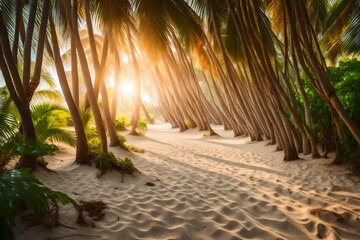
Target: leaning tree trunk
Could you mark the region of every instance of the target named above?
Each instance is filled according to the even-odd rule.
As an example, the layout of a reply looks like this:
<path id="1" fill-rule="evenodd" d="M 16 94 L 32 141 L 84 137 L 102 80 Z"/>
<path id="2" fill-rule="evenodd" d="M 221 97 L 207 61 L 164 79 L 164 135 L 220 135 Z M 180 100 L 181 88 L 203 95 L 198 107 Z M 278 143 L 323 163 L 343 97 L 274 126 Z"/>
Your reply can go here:
<path id="1" fill-rule="evenodd" d="M 78 63 L 76 47 L 76 41 L 73 35 L 71 35 L 71 76 L 72 90 L 72 94 L 75 104 L 79 110 L 80 107 L 79 80 L 78 67 Z M 77 27 L 77 23 L 73 23 L 74 26 Z"/>
<path id="2" fill-rule="evenodd" d="M 28 100 L 24 89 L 21 80 L 16 64 L 15 60 L 13 58 L 10 45 L 6 26 L 3 17 L 1 9 L 0 10 L 0 40 L 1 44 L 0 51 L 0 65 L 3 76 L 11 97 L 15 104 L 19 112 L 21 118 L 23 134 L 25 141 L 36 141 L 36 135 L 34 125 L 32 121 L 30 109 Z M 36 168 L 36 157 L 29 155 L 22 155 L 16 167 L 19 168 L 23 168 L 24 167 L 34 169 Z"/>
<path id="3" fill-rule="evenodd" d="M 319 50 L 319 45 L 308 15 L 304 1 L 298 1 L 292 2 L 290 1 L 285 4 L 288 12 L 292 12 L 295 17 L 290 19 L 291 23 L 291 31 L 297 32 L 299 37 L 302 41 L 303 47 L 300 51 L 298 43 L 296 46 L 298 56 L 304 58 L 312 69 L 313 73 L 316 77 L 315 81 L 321 89 L 315 88 L 319 95 L 326 99 L 327 104 L 334 108 L 359 144 L 360 144 L 360 130 L 350 117 L 339 100 L 332 85 L 327 76 L 326 69 L 326 64 L 324 63 L 322 54 Z M 296 28 L 295 24 L 301 24 L 301 27 Z M 294 42 L 299 41 L 300 39 L 295 39 Z M 305 48 L 307 55 L 303 53 Z"/>
<path id="4" fill-rule="evenodd" d="M 116 41 L 115 43 L 114 35 L 112 34 L 110 39 L 113 50 L 114 58 L 114 86 L 112 99 L 111 108 L 111 118 L 113 122 L 115 121 L 117 114 L 118 95 L 120 79 L 120 59 L 119 52 L 116 46 Z"/>
<path id="5" fill-rule="evenodd" d="M 35 27 L 35 23 L 36 13 L 38 2 L 37 0 L 31 0 L 30 3 L 30 8 L 27 27 L 24 46 L 23 55 L 23 85 L 25 90 L 28 89 L 30 80 L 31 64 L 31 54 L 32 46 L 33 34 Z"/>
<path id="6" fill-rule="evenodd" d="M 105 124 L 110 140 L 110 146 L 121 146 L 120 141 L 117 136 L 114 123 L 111 118 L 109 101 L 106 86 L 104 80 L 104 71 L 108 53 L 109 41 L 109 34 L 106 32 L 102 51 L 101 62 L 99 62 L 95 41 L 90 13 L 89 4 L 89 0 L 85 0 L 85 10 L 87 27 L 91 51 L 93 62 L 95 69 L 95 77 L 94 90 L 96 99 L 98 98 L 99 88 L 101 93 L 103 106 L 103 113 Z"/>
<path id="7" fill-rule="evenodd" d="M 60 50 L 58 42 L 54 24 L 52 19 L 50 19 L 51 36 L 53 48 L 53 52 L 57 74 L 58 74 L 59 81 L 63 94 L 71 115 L 73 122 L 75 130 L 76 136 L 76 148 L 75 163 L 82 164 L 90 164 L 89 151 L 88 144 L 83 123 L 80 116 L 78 107 L 77 107 L 70 90 L 66 77 L 65 69 L 64 68 L 60 53 Z"/>
<path id="8" fill-rule="evenodd" d="M 132 135 L 138 135 L 137 131 L 136 133 L 137 124 L 140 119 L 141 99 L 141 85 L 140 72 L 138 64 L 135 53 L 135 50 L 132 38 L 131 36 L 130 27 L 131 26 L 127 25 L 127 32 L 128 42 L 131 54 L 132 62 L 135 74 L 135 97 L 134 95 L 135 101 L 135 105 L 131 121 L 132 126 L 129 134 Z"/>
<path id="9" fill-rule="evenodd" d="M 76 46 L 78 53 L 85 84 L 87 90 L 88 98 L 92 112 L 93 112 L 96 128 L 98 132 L 101 145 L 101 149 L 103 153 L 108 152 L 107 144 L 107 140 L 105 128 L 103 124 L 102 117 L 97 101 L 92 83 L 90 72 L 84 49 L 82 45 L 78 29 L 73 26 L 72 31 L 74 35 L 76 42 Z M 73 0 L 73 11 L 77 12 L 77 0 Z M 73 18 L 77 18 L 77 15 L 73 14 Z M 78 21 L 77 19 L 73 19 L 73 23 Z"/>
<path id="10" fill-rule="evenodd" d="M 22 18 L 22 6 L 23 8 L 22 0 L 16 0 L 16 16 L 14 33 L 14 37 L 12 49 L 13 58 L 15 62 L 16 66 L 17 64 L 17 60 L 19 45 L 19 40 L 20 30 Z"/>

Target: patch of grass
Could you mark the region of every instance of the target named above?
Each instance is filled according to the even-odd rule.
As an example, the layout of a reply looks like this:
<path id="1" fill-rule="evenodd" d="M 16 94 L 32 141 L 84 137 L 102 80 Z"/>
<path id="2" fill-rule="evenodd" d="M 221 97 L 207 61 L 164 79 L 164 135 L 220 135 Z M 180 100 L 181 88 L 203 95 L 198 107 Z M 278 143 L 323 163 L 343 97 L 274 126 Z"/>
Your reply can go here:
<path id="1" fill-rule="evenodd" d="M 204 131 L 203 136 L 205 137 L 209 137 L 210 135 L 210 131 Z"/>
<path id="2" fill-rule="evenodd" d="M 146 120 L 142 119 L 140 119 L 137 124 L 137 129 L 136 129 L 138 133 L 144 135 L 146 133 L 148 126 L 148 122 Z"/>
<path id="3" fill-rule="evenodd" d="M 21 170 L 15 170 L 5 171 L 0 174 L 0 225 L 1 239 L 14 239 L 12 228 L 15 222 L 15 217 L 21 212 L 26 209 L 31 210 L 31 221 L 34 223 L 39 223 L 43 222 L 51 224 L 50 226 L 58 224 L 58 209 L 57 200 L 63 204 L 71 204 L 79 212 L 79 216 L 82 214 L 78 204 L 71 198 L 64 193 L 45 187 L 42 182 L 32 175 L 29 170 L 23 169 Z"/>
<path id="4" fill-rule="evenodd" d="M 133 152 L 144 153 L 145 150 L 140 148 L 133 145 L 126 145 L 126 149 Z"/>
<path id="5" fill-rule="evenodd" d="M 115 123 L 115 127 L 116 131 L 126 131 L 128 126 L 130 125 L 130 121 L 128 117 L 124 115 L 120 115 L 116 118 Z"/>
<path id="6" fill-rule="evenodd" d="M 127 158 L 123 159 L 118 158 L 111 152 L 107 152 L 102 154 L 96 159 L 95 160 L 95 164 L 96 166 L 99 170 L 98 177 L 100 177 L 104 174 L 109 170 L 114 170 L 119 171 L 122 175 L 122 183 L 124 178 L 124 174 L 129 174 L 133 176 L 136 172 L 140 173 L 140 172 L 133 164 L 131 160 L 132 159 Z"/>
<path id="7" fill-rule="evenodd" d="M 101 146 L 97 131 L 95 127 L 91 127 L 91 128 L 86 129 L 86 131 L 85 131 L 88 143 L 89 151 L 93 153 L 100 153 L 100 146 Z"/>
<path id="8" fill-rule="evenodd" d="M 155 123 L 155 115 L 151 113 L 149 115 L 150 119 L 150 123 L 153 124 Z"/>
<path id="9" fill-rule="evenodd" d="M 184 122 L 188 129 L 194 128 L 193 127 L 193 126 L 190 120 L 191 119 L 185 119 Z"/>

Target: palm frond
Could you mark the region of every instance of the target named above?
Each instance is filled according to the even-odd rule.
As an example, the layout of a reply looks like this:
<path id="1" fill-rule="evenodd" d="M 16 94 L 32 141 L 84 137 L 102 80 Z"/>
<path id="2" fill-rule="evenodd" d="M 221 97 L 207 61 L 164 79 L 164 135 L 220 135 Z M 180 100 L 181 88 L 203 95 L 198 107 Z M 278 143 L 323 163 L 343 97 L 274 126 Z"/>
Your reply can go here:
<path id="1" fill-rule="evenodd" d="M 226 49 L 228 54 L 233 60 L 238 62 L 244 59 L 244 50 L 240 39 L 237 33 L 237 32 L 234 21 L 232 17 L 229 17 L 228 21 L 227 22 L 225 39 L 224 40 Z"/>
<path id="2" fill-rule="evenodd" d="M 125 27 L 129 21 L 129 14 L 131 6 L 129 0 L 119 0 L 115 1 L 111 0 L 93 0 L 90 7 L 93 15 L 100 24 L 101 28 L 104 29 L 110 28 L 115 30 L 117 32 L 121 32 L 125 30 Z"/>
<path id="3" fill-rule="evenodd" d="M 71 146 L 74 147 L 76 146 L 76 136 L 74 132 L 61 128 L 51 128 L 49 129 L 48 130 L 48 136 L 47 140 L 51 141 L 51 142 L 55 143 L 57 142 L 66 144 Z"/>
<path id="4" fill-rule="evenodd" d="M 18 129 L 18 123 L 19 115 L 17 110 L 12 101 L 6 88 L 4 87 L 0 89 L 0 145 L 2 145 L 11 137 L 15 135 Z"/>
<path id="5" fill-rule="evenodd" d="M 93 120 L 93 116 L 92 112 L 90 108 L 84 108 L 83 106 L 80 110 L 80 116 L 82 121 L 85 128 L 86 129 L 88 129 Z"/>
<path id="6" fill-rule="evenodd" d="M 319 33 L 323 31 L 325 27 L 326 18 L 327 18 L 330 6 L 329 1 L 327 0 L 307 0 L 307 9 L 308 13 L 313 25 L 316 32 Z"/>
<path id="7" fill-rule="evenodd" d="M 4 20 L 7 26 L 9 39 L 12 42 L 14 38 L 15 27 L 16 17 L 16 1 L 10 0 L 1 0 L 0 3 L 0 9 L 2 13 Z"/>
<path id="8" fill-rule="evenodd" d="M 325 29 L 324 36 L 321 42 L 324 47 L 326 51 L 326 55 L 331 61 L 335 61 L 335 60 L 342 52 L 351 53 L 359 53 L 360 49 L 360 6 L 360 2 L 355 0 L 340 0 L 335 2 L 335 3 L 330 10 L 330 13 L 326 21 L 325 25 Z"/>
<path id="9" fill-rule="evenodd" d="M 161 0 L 154 1 L 150 0 L 134 0 L 134 7 L 136 16 L 138 20 L 139 26 L 139 33 L 140 45 L 151 59 L 156 62 L 159 60 L 159 53 L 163 52 L 169 45 L 169 31 L 174 27 L 170 24 L 170 20 L 167 15 L 165 5 L 167 1 Z"/>
<path id="10" fill-rule="evenodd" d="M 62 106 L 58 104 L 50 103 L 43 103 L 32 106 L 32 115 L 34 122 L 35 131 L 36 131 L 37 140 L 43 143 L 47 142 L 45 141 L 59 142 L 67 144 L 71 146 L 76 146 L 76 138 L 75 133 L 64 128 L 66 125 L 64 119 L 69 116 L 68 110 Z"/>
<path id="11" fill-rule="evenodd" d="M 41 80 L 42 80 L 51 88 L 55 88 L 56 86 L 56 84 L 53 78 L 52 77 L 51 73 L 48 71 L 44 70 L 43 72 L 42 70 L 41 76 Z"/>
<path id="12" fill-rule="evenodd" d="M 13 115 L 10 114 L 2 111 L 0 111 L 0 145 L 1 145 L 9 139 L 10 137 L 15 135 L 17 131 L 17 127 L 18 127 L 17 123 L 13 116 Z"/>
<path id="13" fill-rule="evenodd" d="M 180 38 L 185 45 L 186 49 L 190 49 L 190 47 L 196 47 L 198 42 L 203 42 L 204 34 L 200 20 L 194 11 L 189 6 L 187 3 L 181 0 L 177 0 L 175 1 L 168 1 L 165 5 L 166 13 L 171 21 L 171 24 L 175 27 Z"/>
<path id="14" fill-rule="evenodd" d="M 32 118 L 35 123 L 41 120 L 41 119 L 50 117 L 54 114 L 58 114 L 59 112 L 68 113 L 68 110 L 60 104 L 50 103 L 47 102 L 47 103 L 36 104 L 36 105 L 31 106 Z"/>
<path id="15" fill-rule="evenodd" d="M 63 96 L 61 92 L 57 90 L 48 90 L 44 89 L 46 90 L 39 90 L 35 92 L 33 97 L 32 99 L 32 103 L 37 104 L 35 105 L 43 103 L 44 101 L 48 101 L 51 100 L 55 102 L 60 102 L 63 100 Z"/>

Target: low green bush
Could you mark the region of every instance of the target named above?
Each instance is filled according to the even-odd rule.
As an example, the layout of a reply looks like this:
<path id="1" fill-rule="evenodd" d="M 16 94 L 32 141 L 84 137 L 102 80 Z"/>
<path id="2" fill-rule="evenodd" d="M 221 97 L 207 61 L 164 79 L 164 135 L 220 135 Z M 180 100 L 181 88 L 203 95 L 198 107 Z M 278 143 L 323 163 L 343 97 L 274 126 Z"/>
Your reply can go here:
<path id="1" fill-rule="evenodd" d="M 155 115 L 151 113 L 149 115 L 150 119 L 150 123 L 153 124 L 155 123 Z"/>
<path id="2" fill-rule="evenodd" d="M 122 174 L 122 180 L 123 182 L 124 174 L 129 174 L 133 176 L 136 172 L 140 173 L 140 172 L 133 164 L 131 160 L 132 159 L 127 158 L 123 159 L 118 158 L 111 152 L 105 152 L 107 153 L 100 154 L 100 156 L 99 157 L 95 159 L 95 164 L 99 171 L 98 177 L 101 177 L 107 171 L 112 169 L 118 171 Z"/>
<path id="3" fill-rule="evenodd" d="M 25 155 L 29 156 L 33 156 L 38 158 L 46 155 L 50 155 L 55 153 L 58 149 L 57 145 L 43 143 L 39 141 L 35 140 L 26 140 L 20 135 L 16 135 L 8 139 L 8 142 L 0 146 L 0 173 L 10 161 L 16 157 Z"/>
<path id="4" fill-rule="evenodd" d="M 193 128 L 192 121 L 191 123 L 190 119 L 185 119 L 184 122 L 188 129 L 189 129 Z"/>
<path id="5" fill-rule="evenodd" d="M 100 153 L 100 146 L 101 148 L 100 140 L 98 136 L 98 133 L 96 128 L 94 127 L 90 127 L 86 129 L 85 132 L 87 139 L 88 143 L 89 151 L 93 153 Z"/>
<path id="6" fill-rule="evenodd" d="M 130 125 L 130 121 L 129 118 L 124 115 L 120 115 L 116 118 L 115 123 L 115 129 L 118 131 L 126 131 L 128 126 Z"/>
<path id="7" fill-rule="evenodd" d="M 32 175 L 29 170 L 23 170 L 15 170 L 5 171 L 0 174 L 0 227 L 1 239 L 14 239 L 14 235 L 11 227 L 14 225 L 16 215 L 26 208 L 30 209 L 33 214 L 33 219 L 34 223 L 39 223 L 47 219 L 52 218 L 54 213 L 53 209 L 58 208 L 57 201 L 61 202 L 63 204 L 71 204 L 80 213 L 81 211 L 77 203 L 71 198 L 64 193 L 45 187 L 42 182 Z M 56 220 L 57 222 L 57 216 L 55 216 Z"/>
<path id="8" fill-rule="evenodd" d="M 145 134 L 147 130 L 148 126 L 148 124 L 146 120 L 142 119 L 140 119 L 137 124 L 137 129 L 136 129 L 138 133 L 143 134 Z"/>

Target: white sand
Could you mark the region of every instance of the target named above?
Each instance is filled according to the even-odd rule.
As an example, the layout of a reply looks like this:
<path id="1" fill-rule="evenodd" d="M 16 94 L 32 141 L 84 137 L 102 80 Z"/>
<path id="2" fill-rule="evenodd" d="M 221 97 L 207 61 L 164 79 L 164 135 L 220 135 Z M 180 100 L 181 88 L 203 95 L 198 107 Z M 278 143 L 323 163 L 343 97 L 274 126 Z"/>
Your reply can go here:
<path id="1" fill-rule="evenodd" d="M 49 229 L 41 225 L 25 229 L 24 223 L 18 219 L 15 227 L 16 239 L 168 239 L 317 239 L 360 239 L 360 179 L 341 166 L 330 165 L 331 159 L 310 160 L 308 156 L 302 160 L 286 163 L 282 161 L 282 152 L 274 152 L 275 146 L 265 146 L 267 142 L 244 144 L 249 140 L 244 138 L 232 138 L 232 133 L 216 126 L 216 131 L 222 136 L 204 137 L 202 132 L 191 130 L 181 133 L 166 124 L 151 125 L 145 137 L 126 136 L 129 143 L 145 149 L 144 153 L 134 154 L 131 158 L 135 164 L 144 174 L 134 177 L 126 176 L 123 184 L 119 173 L 109 172 L 100 179 L 96 179 L 96 170 L 92 167 L 72 165 L 74 149 L 65 148 L 57 155 L 49 159 L 49 167 L 57 171 L 53 173 L 40 170 L 35 173 L 48 187 L 63 191 L 77 200 L 102 200 L 109 205 L 104 220 L 95 223 L 95 227 L 84 228 L 76 224 L 76 213 L 70 206 L 62 206 L 60 222 L 77 230 L 61 227 Z M 125 154 L 119 148 L 110 149 L 120 158 Z M 310 211 L 316 208 L 322 208 L 330 211 L 322 211 L 314 215 Z M 337 218 L 332 212 L 341 213 L 342 220 Z M 144 185 L 149 181 L 155 183 L 153 187 Z"/>

